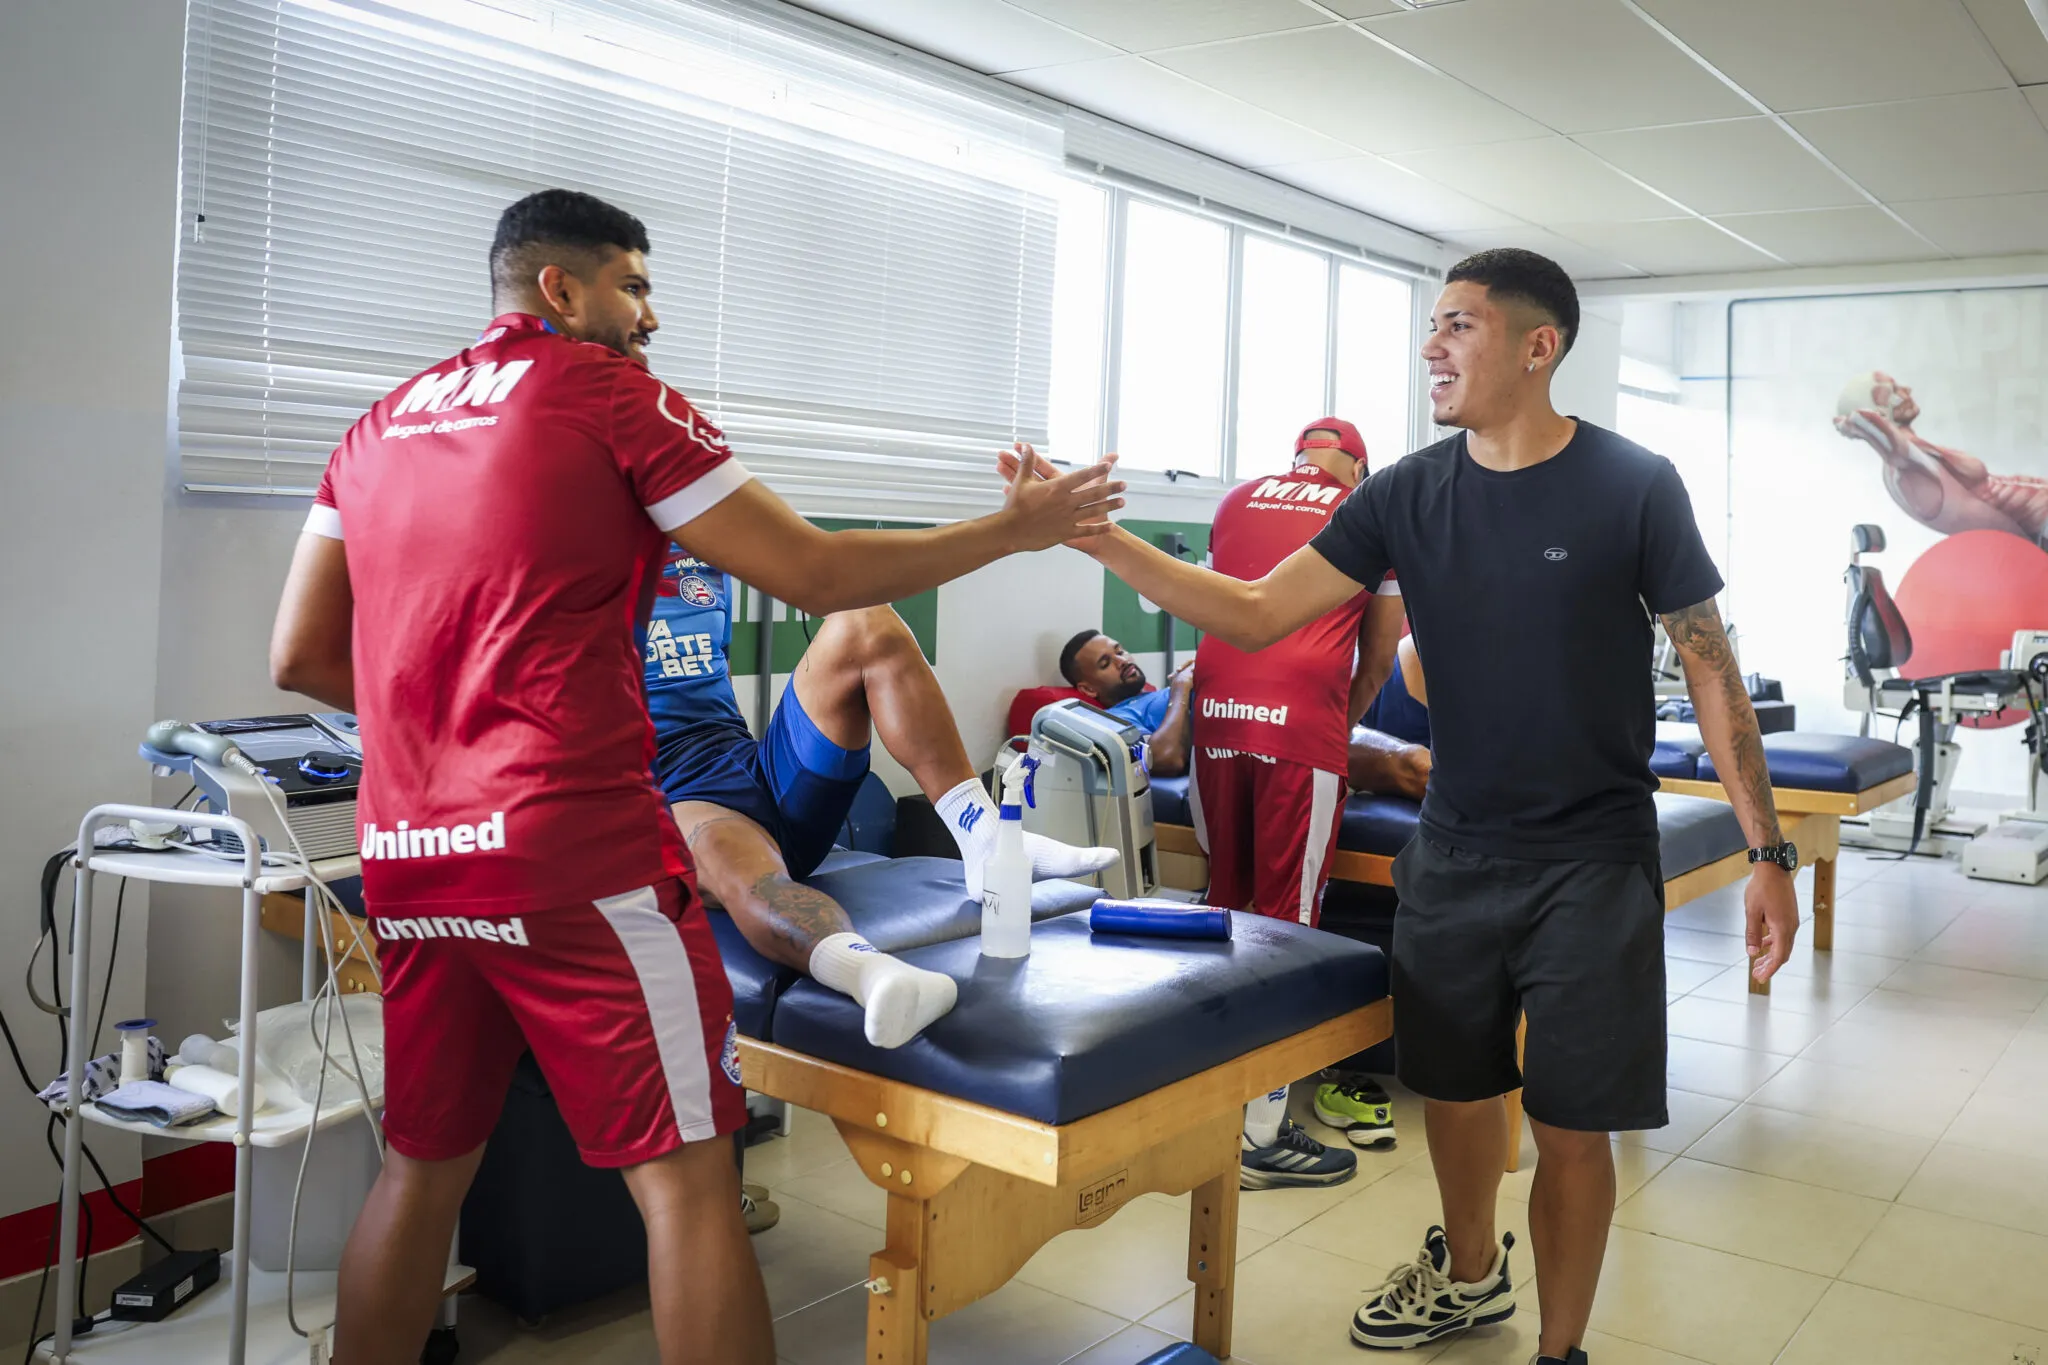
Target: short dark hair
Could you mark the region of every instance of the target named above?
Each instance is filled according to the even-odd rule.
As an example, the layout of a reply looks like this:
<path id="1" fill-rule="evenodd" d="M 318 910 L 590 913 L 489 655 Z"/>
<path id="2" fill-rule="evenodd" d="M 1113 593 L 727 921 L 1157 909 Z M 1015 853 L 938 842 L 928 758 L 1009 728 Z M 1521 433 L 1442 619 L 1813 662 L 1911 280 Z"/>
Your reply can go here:
<path id="1" fill-rule="evenodd" d="M 1447 274 L 1445 284 L 1466 281 L 1481 284 L 1496 301 L 1520 303 L 1535 308 L 1559 328 L 1563 338 L 1560 360 L 1570 352 L 1580 325 L 1580 308 L 1575 286 L 1567 272 L 1549 258 L 1525 249 L 1508 247 L 1484 250 L 1459 261 Z"/>
<path id="2" fill-rule="evenodd" d="M 1102 635 L 1100 628 L 1088 628 L 1078 633 L 1065 644 L 1059 656 L 1059 672 L 1070 686 L 1078 686 L 1078 676 L 1075 662 L 1078 655 L 1090 641 Z"/>
<path id="3" fill-rule="evenodd" d="M 555 188 L 535 192 L 508 206 L 499 218 L 489 257 L 494 290 L 509 292 L 527 286 L 546 264 L 560 264 L 581 276 L 608 258 L 611 249 L 649 252 L 650 244 L 645 227 L 638 218 L 592 195 L 574 190 Z"/>

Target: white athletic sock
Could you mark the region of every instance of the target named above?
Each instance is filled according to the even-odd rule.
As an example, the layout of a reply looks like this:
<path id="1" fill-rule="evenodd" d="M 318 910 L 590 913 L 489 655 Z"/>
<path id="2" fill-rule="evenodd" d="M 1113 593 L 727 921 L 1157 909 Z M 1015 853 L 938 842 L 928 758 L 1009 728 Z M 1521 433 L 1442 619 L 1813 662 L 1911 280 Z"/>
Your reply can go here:
<path id="1" fill-rule="evenodd" d="M 957 998 L 957 984 L 949 977 L 917 967 L 877 950 L 859 934 L 843 931 L 818 942 L 809 959 L 809 975 L 821 984 L 854 998 L 865 1010 L 865 1035 L 872 1045 L 883 1048 L 899 1048 L 953 1008 Z"/>
<path id="2" fill-rule="evenodd" d="M 980 899 L 985 865 L 994 852 L 999 812 L 978 779 L 969 778 L 942 795 L 934 804 L 937 811 L 961 849 L 969 897 Z M 1023 845 L 1032 864 L 1034 880 L 1090 875 L 1114 864 L 1119 856 L 1115 849 L 1078 847 L 1026 832 Z"/>
<path id="3" fill-rule="evenodd" d="M 1245 1105 L 1244 1135 L 1255 1147 L 1266 1147 L 1277 1143 L 1281 1126 L 1287 1111 L 1288 1087 L 1283 1087 Z"/>

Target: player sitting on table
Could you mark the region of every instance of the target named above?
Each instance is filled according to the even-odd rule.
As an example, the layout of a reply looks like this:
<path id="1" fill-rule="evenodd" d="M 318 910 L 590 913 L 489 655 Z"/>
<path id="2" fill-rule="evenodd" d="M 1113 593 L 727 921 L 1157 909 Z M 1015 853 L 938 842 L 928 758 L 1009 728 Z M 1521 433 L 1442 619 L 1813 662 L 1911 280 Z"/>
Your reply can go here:
<path id="1" fill-rule="evenodd" d="M 1075 635 L 1063 649 L 1059 666 L 1065 680 L 1099 706 L 1137 727 L 1150 738 L 1146 769 L 1155 777 L 1178 777 L 1188 773 L 1192 732 L 1190 702 L 1194 677 L 1193 659 L 1176 669 L 1165 689 L 1148 690 L 1144 670 L 1121 644 L 1092 627 Z M 1427 715 L 1404 685 L 1403 663 L 1397 661 L 1394 671 L 1350 735 L 1347 768 L 1350 789 L 1421 800 L 1431 771 Z M 1412 654 L 1412 646 L 1404 639 L 1402 661 Z"/>
<path id="2" fill-rule="evenodd" d="M 1351 733 L 1348 760 L 1348 781 L 1352 791 L 1401 796 L 1420 803 L 1424 796 L 1432 768 L 1429 721 L 1421 670 L 1411 636 L 1400 640 L 1392 673 Z"/>
<path id="3" fill-rule="evenodd" d="M 827 615 L 811 640 L 760 741 L 752 738 L 728 676 L 731 579 L 672 545 L 645 637 L 645 684 L 657 742 L 655 773 L 693 857 L 702 894 L 727 910 L 754 950 L 852 997 L 864 1007 L 866 1038 L 877 1047 L 900 1047 L 955 1005 L 955 982 L 873 949 L 830 895 L 802 884 L 828 854 L 868 770 L 872 732 L 908 771 L 945 821 L 962 853 L 968 898 L 980 899 L 983 867 L 995 848 L 997 813 L 971 765 L 941 689 L 909 629 L 891 608 L 879 607 Z M 1089 875 L 1116 861 L 1114 849 L 1074 847 L 1030 833 L 1024 838 L 1036 878 Z"/>

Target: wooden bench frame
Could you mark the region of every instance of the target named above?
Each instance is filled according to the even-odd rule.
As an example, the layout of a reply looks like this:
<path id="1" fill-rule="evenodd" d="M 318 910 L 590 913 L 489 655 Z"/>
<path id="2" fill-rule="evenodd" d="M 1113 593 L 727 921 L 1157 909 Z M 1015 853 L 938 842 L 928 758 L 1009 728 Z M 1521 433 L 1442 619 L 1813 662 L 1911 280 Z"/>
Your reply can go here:
<path id="1" fill-rule="evenodd" d="M 885 1246 L 870 1258 L 865 1365 L 926 1365 L 930 1324 L 1001 1288 L 1048 1240 L 1069 1230 L 1098 1228 L 1130 1201 L 1147 1192 L 1190 1193 L 1188 1275 L 1196 1287 L 1192 1340 L 1220 1360 L 1231 1355 L 1243 1105 L 1392 1036 L 1392 1007 L 1384 998 L 1100 1113 L 1057 1126 L 846 1067 L 743 1035 L 738 1041 L 742 1083 L 747 1088 L 830 1116 L 865 1177 L 888 1195 Z M 306 907 L 299 895 L 274 895 L 261 907 L 264 927 L 297 940 L 304 935 Z M 337 945 L 349 944 L 345 989 L 377 989 L 344 924 L 336 923 Z"/>

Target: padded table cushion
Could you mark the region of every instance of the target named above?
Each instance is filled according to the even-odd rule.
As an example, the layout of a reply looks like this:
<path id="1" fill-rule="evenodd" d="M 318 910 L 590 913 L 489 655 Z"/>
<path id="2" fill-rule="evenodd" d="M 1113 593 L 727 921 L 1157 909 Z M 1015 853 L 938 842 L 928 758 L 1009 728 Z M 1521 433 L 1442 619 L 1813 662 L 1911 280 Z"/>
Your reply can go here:
<path id="1" fill-rule="evenodd" d="M 1419 805 L 1402 797 L 1373 794 L 1360 794 L 1347 799 L 1342 812 L 1338 841 L 1340 850 L 1392 856 L 1397 855 L 1416 833 L 1419 816 Z"/>
<path id="2" fill-rule="evenodd" d="M 1788 789 L 1851 793 L 1868 790 L 1915 769 L 1912 749 L 1880 739 L 1799 732 L 1764 734 L 1762 741 L 1772 785 Z M 1700 757 L 1697 774 L 1701 780 L 1717 780 L 1717 770 L 1710 756 Z"/>
<path id="3" fill-rule="evenodd" d="M 1696 778 L 1699 763 L 1707 750 L 1695 724 L 1659 721 L 1656 727 L 1656 739 L 1650 763 L 1652 774 L 1659 778 L 1690 780 Z"/>
<path id="4" fill-rule="evenodd" d="M 773 1041 L 808 1055 L 1050 1123 L 1065 1123 L 1113 1107 L 1386 996 L 1387 964 L 1378 949 L 1289 922 L 1239 912 L 1229 943 L 1090 934 L 1086 914 L 1065 915 L 1035 926 L 1030 957 L 1012 960 L 984 959 L 975 936 L 913 949 L 901 955 L 916 966 L 946 973 L 961 984 L 957 1007 L 904 1047 L 886 1051 L 866 1044 L 859 1005 L 806 979 L 787 989 L 774 1012 Z"/>
<path id="5" fill-rule="evenodd" d="M 845 908 L 856 929 L 882 952 L 895 953 L 963 935 L 978 938 L 981 907 L 967 898 L 960 860 L 937 858 L 880 859 L 869 855 L 833 855 L 805 884 L 825 892 Z M 735 1024 L 750 1037 L 767 1038 L 778 1000 L 803 974 L 757 954 L 725 911 L 710 911 L 709 915 L 735 996 Z M 1103 893 L 1096 888 L 1054 878 L 1033 886 L 1033 916 L 1035 920 L 1086 909 Z"/>
<path id="6" fill-rule="evenodd" d="M 1164 777 L 1148 774 L 1154 822 L 1160 824 L 1192 826 L 1193 818 L 1188 802 L 1188 788 L 1190 779 L 1185 775 L 1177 777 Z"/>
<path id="7" fill-rule="evenodd" d="M 1654 796 L 1660 832 L 1661 875 L 1667 881 L 1749 847 L 1746 838 L 1731 805 L 1708 798 L 1656 792 Z"/>

